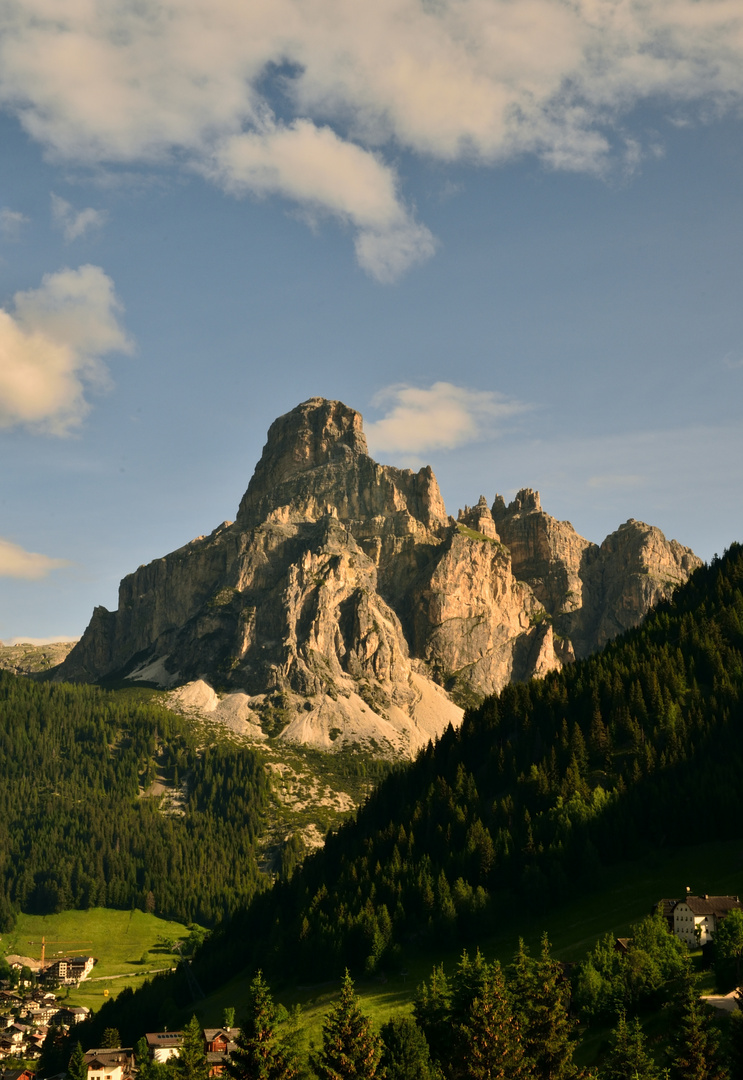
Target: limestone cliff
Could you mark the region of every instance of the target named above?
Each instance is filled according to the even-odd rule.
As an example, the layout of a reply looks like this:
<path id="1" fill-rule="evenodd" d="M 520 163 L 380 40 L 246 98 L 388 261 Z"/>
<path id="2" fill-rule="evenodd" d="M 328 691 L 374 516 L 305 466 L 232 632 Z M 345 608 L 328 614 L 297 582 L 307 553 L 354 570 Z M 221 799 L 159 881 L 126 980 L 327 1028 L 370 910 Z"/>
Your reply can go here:
<path id="1" fill-rule="evenodd" d="M 431 468 L 416 472 L 380 465 L 369 458 L 360 415 L 339 402 L 313 398 L 275 421 L 236 518 L 123 579 L 116 613 L 98 607 L 84 636 L 63 664 L 58 677 L 81 680 L 122 677 L 168 687 L 198 684 L 194 699 L 211 695 L 210 687 L 229 697 L 229 711 L 246 729 L 331 749 L 358 742 L 381 753 L 412 753 L 463 715 L 446 690 L 462 701 L 500 689 L 507 681 L 544 673 L 596 647 L 633 622 L 699 563 L 692 553 L 649 527 L 630 521 L 598 547 L 542 512 L 538 495 L 525 488 L 509 506 L 498 496 L 491 511 L 485 499 L 449 519 Z"/>

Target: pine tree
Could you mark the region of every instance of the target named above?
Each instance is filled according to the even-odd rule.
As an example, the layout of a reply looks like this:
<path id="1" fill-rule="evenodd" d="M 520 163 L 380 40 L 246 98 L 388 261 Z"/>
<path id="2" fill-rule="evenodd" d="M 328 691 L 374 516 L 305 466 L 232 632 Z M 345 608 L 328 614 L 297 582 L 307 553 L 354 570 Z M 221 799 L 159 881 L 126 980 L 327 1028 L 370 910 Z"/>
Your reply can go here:
<path id="1" fill-rule="evenodd" d="M 452 1031 L 450 1020 L 452 991 L 442 965 L 433 969 L 430 980 L 422 983 L 418 990 L 413 1007 L 414 1015 L 424 1034 L 433 1057 L 438 1061 L 448 1060 L 451 1051 Z"/>
<path id="2" fill-rule="evenodd" d="M 540 958 L 531 958 L 521 938 L 510 972 L 516 1016 L 520 1023 L 525 1051 L 533 1070 L 532 1075 L 547 1080 L 567 1080 L 575 1075 L 576 1067 L 573 1062 L 574 1044 L 574 1024 L 568 1015 L 569 987 L 564 979 L 561 967 L 552 957 L 548 936 L 543 934 Z"/>
<path id="3" fill-rule="evenodd" d="M 209 1071 L 202 1029 L 195 1014 L 184 1028 L 182 1034 L 183 1039 L 178 1056 L 172 1059 L 172 1066 L 175 1080 L 207 1080 Z"/>
<path id="4" fill-rule="evenodd" d="M 382 1039 L 373 1031 L 370 1019 L 361 1012 L 359 1001 L 354 991 L 354 985 L 347 970 L 342 983 L 340 1000 L 331 1008 L 323 1023 L 323 1046 L 314 1064 L 320 1080 L 368 1080 L 381 1075 L 379 1068 L 382 1051 Z"/>
<path id="5" fill-rule="evenodd" d="M 261 971 L 259 971 L 250 985 L 246 1014 L 236 1041 L 237 1049 L 233 1051 L 226 1067 L 228 1074 L 236 1080 L 292 1080 L 298 1074 L 295 1066 L 278 1047 L 275 1034 L 277 1019 L 277 1010 Z"/>
<path id="6" fill-rule="evenodd" d="M 121 1036 L 117 1028 L 109 1027 L 104 1030 L 101 1040 L 101 1048 L 112 1049 L 121 1047 Z"/>
<path id="7" fill-rule="evenodd" d="M 530 1075 L 530 1067 L 526 1061 L 518 1023 L 513 1014 L 512 1006 L 500 965 L 496 962 L 490 966 L 487 979 L 478 996 L 473 1000 L 467 1020 L 461 1026 L 459 1041 L 463 1052 L 461 1062 L 453 1074 L 469 1080 L 493 1080 L 497 1078 L 512 1080 Z"/>
<path id="8" fill-rule="evenodd" d="M 383 1052 L 381 1063 L 386 1080 L 433 1080 L 434 1076 L 430 1059 L 430 1052 L 424 1033 L 412 1016 L 398 1015 L 392 1017 L 382 1028 Z"/>
<path id="9" fill-rule="evenodd" d="M 606 1080 L 659 1080 L 659 1071 L 647 1050 L 645 1037 L 638 1019 L 628 1023 L 623 1011 L 611 1035 L 611 1048 L 601 1075 Z"/>
<path id="10" fill-rule="evenodd" d="M 142 1035 L 135 1045 L 134 1050 L 134 1054 L 138 1080 L 152 1080 L 153 1073 L 152 1062 L 150 1058 L 149 1049 L 146 1038 Z"/>
<path id="11" fill-rule="evenodd" d="M 85 1061 L 85 1055 L 82 1049 L 80 1042 L 77 1042 L 70 1057 L 67 1069 L 67 1075 L 70 1080 L 87 1080 L 88 1067 Z"/>
<path id="12" fill-rule="evenodd" d="M 711 1025 L 706 1005 L 700 1002 L 695 978 L 689 969 L 686 974 L 680 996 L 680 1013 L 676 1033 L 671 1050 L 672 1057 L 671 1074 L 674 1080 L 728 1080 L 728 1073 L 721 1063 L 717 1033 Z"/>

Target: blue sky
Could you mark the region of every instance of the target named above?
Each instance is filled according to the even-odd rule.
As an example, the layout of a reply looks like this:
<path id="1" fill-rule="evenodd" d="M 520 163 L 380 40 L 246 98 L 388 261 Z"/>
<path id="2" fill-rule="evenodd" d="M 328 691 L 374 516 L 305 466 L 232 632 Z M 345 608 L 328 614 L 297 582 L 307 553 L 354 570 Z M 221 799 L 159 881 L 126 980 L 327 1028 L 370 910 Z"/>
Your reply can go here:
<path id="1" fill-rule="evenodd" d="M 138 0 L 27 0 L 0 15 L 0 442 L 0 638 L 79 636 L 97 603 L 113 608 L 122 575 L 234 517 L 273 418 L 314 394 L 339 398 L 363 412 L 374 457 L 397 465 L 433 465 L 449 510 L 527 485 L 539 489 L 545 509 L 597 542 L 629 517 L 646 520 L 707 558 L 743 536 L 741 395 L 743 391 L 743 9 L 733 0 L 656 0 L 643 6 L 627 0 L 382 0 L 374 5 L 335 0 Z"/>

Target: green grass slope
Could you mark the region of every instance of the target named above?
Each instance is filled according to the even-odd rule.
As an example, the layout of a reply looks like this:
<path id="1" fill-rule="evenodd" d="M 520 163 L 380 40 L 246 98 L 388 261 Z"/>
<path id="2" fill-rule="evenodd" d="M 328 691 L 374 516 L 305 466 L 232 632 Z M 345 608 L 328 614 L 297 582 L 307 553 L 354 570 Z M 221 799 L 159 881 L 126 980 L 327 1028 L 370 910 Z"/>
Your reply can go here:
<path id="1" fill-rule="evenodd" d="M 126 987 L 137 988 L 156 972 L 173 968 L 178 960 L 177 954 L 165 944 L 188 938 L 189 930 L 181 923 L 162 919 L 135 909 L 127 911 L 97 908 L 84 911 L 71 910 L 47 916 L 19 915 L 13 930 L 2 936 L 3 955 L 14 954 L 40 960 L 42 937 L 46 942 L 46 959 L 70 955 L 93 955 L 97 962 L 89 978 L 76 986 L 61 991 L 67 1004 L 98 1010 L 107 998 L 114 998 Z"/>

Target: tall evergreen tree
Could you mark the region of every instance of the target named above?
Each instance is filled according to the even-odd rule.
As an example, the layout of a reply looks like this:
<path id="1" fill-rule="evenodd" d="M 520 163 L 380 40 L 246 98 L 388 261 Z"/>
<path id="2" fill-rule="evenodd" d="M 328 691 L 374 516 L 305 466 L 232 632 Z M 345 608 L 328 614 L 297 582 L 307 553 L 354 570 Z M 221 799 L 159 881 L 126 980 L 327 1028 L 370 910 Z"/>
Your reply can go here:
<path id="1" fill-rule="evenodd" d="M 405 1015 L 398 1015 L 392 1017 L 382 1028 L 383 1052 L 381 1064 L 386 1080 L 434 1080 L 429 1048 L 424 1033 L 413 1017 Z"/>
<path id="2" fill-rule="evenodd" d="M 632 1022 L 627 1022 L 626 1015 L 622 1012 L 612 1033 L 610 1051 L 602 1071 L 602 1079 L 609 1080 L 659 1080 L 660 1073 L 647 1049 L 645 1037 L 638 1019 L 634 1018 Z"/>
<path id="3" fill-rule="evenodd" d="M 80 1042 L 77 1042 L 70 1057 L 67 1069 L 68 1080 L 87 1080 L 88 1067 L 85 1061 L 85 1055 L 82 1049 Z"/>
<path id="4" fill-rule="evenodd" d="M 207 1080 L 209 1072 L 207 1060 L 205 1043 L 202 1029 L 195 1014 L 184 1028 L 182 1034 L 182 1042 L 178 1056 L 172 1059 L 172 1067 L 175 1080 Z"/>
<path id="5" fill-rule="evenodd" d="M 323 1023 L 323 1046 L 314 1064 L 320 1080 L 369 1080 L 382 1075 L 379 1068 L 382 1052 L 382 1039 L 373 1031 L 371 1020 L 363 1014 L 348 971 L 347 970 L 342 983 L 340 999 L 327 1014 Z"/>
<path id="6" fill-rule="evenodd" d="M 510 972 L 516 1016 L 520 1023 L 526 1055 L 532 1064 L 532 1075 L 547 1080 L 569 1080 L 577 1071 L 573 1061 L 575 1026 L 568 1013 L 570 989 L 559 963 L 552 958 L 549 940 L 545 932 L 542 938 L 541 950 L 539 958 L 532 958 L 521 938 Z"/>
<path id="7" fill-rule="evenodd" d="M 430 1053 L 436 1061 L 448 1060 L 452 1047 L 452 1030 L 450 1021 L 452 992 L 442 964 L 433 969 L 430 980 L 424 981 L 418 989 L 413 1007 L 414 1015 L 424 1034 L 430 1049 Z"/>
<path id="8" fill-rule="evenodd" d="M 291 1080 L 298 1075 L 298 1070 L 277 1045 L 275 1031 L 277 1023 L 277 1009 L 261 971 L 258 971 L 250 986 L 246 1012 L 236 1041 L 237 1049 L 232 1052 L 230 1060 L 226 1065 L 227 1071 L 234 1080 Z"/>
<path id="9" fill-rule="evenodd" d="M 707 1006 L 700 1001 L 695 976 L 689 971 L 684 979 L 680 995 L 680 1004 L 678 1022 L 671 1050 L 671 1073 L 673 1080 L 728 1080 L 729 1075 L 721 1060 L 717 1033 L 711 1024 Z"/>
<path id="10" fill-rule="evenodd" d="M 453 1074 L 465 1080 L 494 1080 L 498 1078 L 513 1080 L 531 1075 L 531 1064 L 526 1060 L 518 1023 L 514 1016 L 511 1002 L 500 965 L 496 962 L 490 966 L 487 980 L 471 1004 L 469 1015 L 461 1027 L 460 1044 L 462 1051 L 462 1062 Z"/>
<path id="11" fill-rule="evenodd" d="M 137 1041 L 134 1047 L 134 1054 L 138 1080 L 153 1080 L 152 1062 L 150 1057 L 149 1048 L 145 1036 L 141 1036 Z"/>

